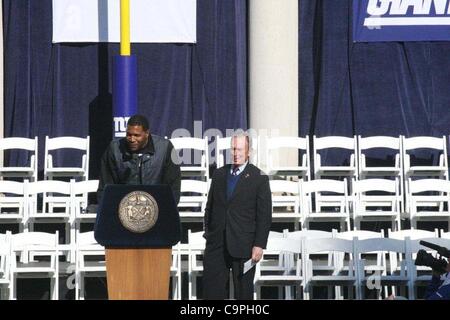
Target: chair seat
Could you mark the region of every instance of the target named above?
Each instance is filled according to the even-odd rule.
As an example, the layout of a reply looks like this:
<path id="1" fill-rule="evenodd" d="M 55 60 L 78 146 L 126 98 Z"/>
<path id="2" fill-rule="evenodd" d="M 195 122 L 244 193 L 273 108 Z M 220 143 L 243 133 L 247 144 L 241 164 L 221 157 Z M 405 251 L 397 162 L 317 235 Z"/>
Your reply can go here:
<path id="1" fill-rule="evenodd" d="M 303 282 L 303 277 L 298 276 L 294 275 L 266 275 L 268 276 L 263 275 L 263 276 L 259 278 L 255 278 L 255 283 L 261 284 L 265 284 L 271 282 L 269 283 L 275 285 L 280 284 L 285 284 L 286 282 L 299 283 Z"/>
<path id="2" fill-rule="evenodd" d="M 48 168 L 46 174 L 49 176 L 71 176 L 75 175 L 82 176 L 85 174 L 85 170 L 82 168 L 69 167 L 65 167 L 63 168 L 59 167 L 57 168 Z"/>
<path id="3" fill-rule="evenodd" d="M 367 173 L 371 174 L 375 174 L 380 173 L 381 175 L 388 174 L 396 175 L 400 173 L 400 169 L 399 168 L 391 167 L 366 167 L 361 169 L 361 173 L 363 174 L 367 174 Z"/>
<path id="4" fill-rule="evenodd" d="M 28 173 L 32 174 L 34 171 L 34 169 L 30 167 L 0 167 L 0 172 L 5 173 L 19 172 L 20 173 Z"/>
<path id="5" fill-rule="evenodd" d="M 450 218 L 450 213 L 448 212 L 444 212 L 426 211 L 419 211 L 421 212 L 417 212 L 412 216 L 415 217 L 431 217 L 429 218 L 436 217 L 441 217 Z"/>
<path id="6" fill-rule="evenodd" d="M 43 219 L 51 219 L 49 220 L 57 219 L 66 220 L 70 219 L 70 214 L 68 213 L 33 213 L 35 214 L 30 214 L 29 217 L 30 218 L 34 220 Z"/>
<path id="7" fill-rule="evenodd" d="M 411 166 L 407 172 L 408 173 L 410 174 L 416 172 L 445 172 L 447 169 L 445 167 L 439 166 Z"/>
<path id="8" fill-rule="evenodd" d="M 327 212 L 326 212 L 322 212 L 318 213 L 310 213 L 305 216 L 308 218 L 316 218 L 320 219 L 331 218 L 341 219 L 346 218 L 348 217 L 348 213 Z"/>
<path id="9" fill-rule="evenodd" d="M 331 284 L 338 285 L 345 285 L 355 283 L 357 277 L 353 276 L 349 276 L 341 275 L 343 276 L 337 275 L 319 275 L 315 276 L 312 276 L 308 281 L 314 284 L 324 282 Z"/>
<path id="10" fill-rule="evenodd" d="M 97 214 L 95 213 L 81 213 L 83 214 L 79 214 L 76 218 L 78 220 L 91 220 L 95 221 L 97 216 Z"/>
<path id="11" fill-rule="evenodd" d="M 298 174 L 302 175 L 306 174 L 309 170 L 309 168 L 302 166 L 296 167 L 298 166 L 293 166 L 291 167 L 287 166 L 285 167 L 273 167 L 268 170 L 268 174 L 271 175 L 277 175 L 275 174 L 282 175 L 298 175 Z"/>
<path id="12" fill-rule="evenodd" d="M 344 166 L 322 166 L 316 171 L 319 173 L 339 172 L 346 172 L 353 173 L 355 172 L 355 168 L 354 167 Z"/>
<path id="13" fill-rule="evenodd" d="M 355 216 L 368 217 L 375 217 L 373 218 L 382 217 L 394 217 L 398 216 L 398 212 L 388 211 L 383 211 L 379 210 L 381 211 L 371 211 L 355 212 L 354 214 Z"/>

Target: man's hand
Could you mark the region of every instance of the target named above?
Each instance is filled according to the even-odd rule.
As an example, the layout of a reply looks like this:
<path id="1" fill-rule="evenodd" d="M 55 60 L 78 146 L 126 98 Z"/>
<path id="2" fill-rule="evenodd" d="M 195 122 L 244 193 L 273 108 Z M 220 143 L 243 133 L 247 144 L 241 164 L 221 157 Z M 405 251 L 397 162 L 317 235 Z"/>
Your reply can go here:
<path id="1" fill-rule="evenodd" d="M 263 253 L 263 249 L 255 246 L 255 247 L 252 248 L 252 260 L 255 262 L 259 262 L 261 260 Z"/>

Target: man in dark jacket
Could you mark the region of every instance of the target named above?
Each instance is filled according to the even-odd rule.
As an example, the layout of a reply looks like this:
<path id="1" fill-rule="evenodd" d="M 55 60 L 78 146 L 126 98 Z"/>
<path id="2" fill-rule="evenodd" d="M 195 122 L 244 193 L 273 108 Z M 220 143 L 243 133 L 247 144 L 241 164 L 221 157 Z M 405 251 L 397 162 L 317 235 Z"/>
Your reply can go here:
<path id="1" fill-rule="evenodd" d="M 255 273 L 255 267 L 244 273 L 244 263 L 251 259 L 255 264 L 262 258 L 263 250 L 266 246 L 271 223 L 272 208 L 270 187 L 268 177 L 261 172 L 257 167 L 249 163 L 249 136 L 242 135 L 233 137 L 231 147 L 233 164 L 225 166 L 216 170 L 213 176 L 205 212 L 205 231 L 206 245 L 204 257 L 203 290 L 205 299 L 226 299 L 229 270 L 232 269 L 235 298 L 248 300 L 253 298 L 253 281 Z"/>
<path id="2" fill-rule="evenodd" d="M 101 169 L 98 193 L 99 203 L 103 194 L 104 187 L 108 184 L 131 184 L 144 185 L 165 184 L 169 185 L 172 189 L 176 203 L 178 203 L 180 195 L 181 174 L 179 165 L 173 161 L 172 157 L 176 157 L 175 152 L 172 156 L 173 145 L 169 140 L 155 135 L 150 134 L 148 121 L 143 115 L 135 115 L 128 119 L 126 137 L 121 139 L 112 141 L 102 157 L 101 162 Z"/>

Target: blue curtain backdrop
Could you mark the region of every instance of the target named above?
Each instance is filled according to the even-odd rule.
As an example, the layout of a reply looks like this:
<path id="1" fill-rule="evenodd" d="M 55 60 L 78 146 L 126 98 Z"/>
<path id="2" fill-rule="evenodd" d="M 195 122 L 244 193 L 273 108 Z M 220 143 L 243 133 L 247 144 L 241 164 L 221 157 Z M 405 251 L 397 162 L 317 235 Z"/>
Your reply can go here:
<path id="1" fill-rule="evenodd" d="M 440 136 L 449 134 L 450 114 L 450 42 L 410 42 L 352 43 L 352 0 L 309 0 L 299 2 L 300 25 L 299 29 L 300 107 L 299 132 L 301 136 L 308 134 L 320 136 L 360 134 L 364 136 L 381 135 L 397 136 L 401 134 L 408 137 L 421 135 Z"/>
<path id="2" fill-rule="evenodd" d="M 91 178 L 97 178 L 99 159 L 112 137 L 112 118 L 111 75 L 112 57 L 119 54 L 119 44 L 52 44 L 52 0 L 3 0 L 5 65 L 5 137 L 39 137 L 39 162 L 42 169 L 45 136 L 91 136 Z M 197 0 L 197 44 L 132 44 L 132 51 L 138 58 L 138 111 L 149 118 L 152 133 L 170 136 L 175 128 L 186 128 L 193 134 L 193 121 L 202 121 L 203 130 L 216 127 L 224 132 L 226 128 L 247 128 L 247 74 L 246 1 Z M 57 165 L 72 166 L 76 160 L 70 151 L 56 154 Z M 6 159 L 7 165 L 19 165 L 24 164 L 26 156 L 13 151 Z"/>

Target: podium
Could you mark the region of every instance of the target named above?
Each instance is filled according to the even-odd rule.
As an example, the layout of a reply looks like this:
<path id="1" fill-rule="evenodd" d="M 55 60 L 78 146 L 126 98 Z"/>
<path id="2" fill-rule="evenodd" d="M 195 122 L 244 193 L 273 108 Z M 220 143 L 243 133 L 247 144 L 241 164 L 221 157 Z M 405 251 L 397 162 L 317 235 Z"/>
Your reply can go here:
<path id="1" fill-rule="evenodd" d="M 94 235 L 97 242 L 106 248 L 106 264 L 108 291 L 108 297 L 112 300 L 167 300 L 169 295 L 170 269 L 172 256 L 171 248 L 180 241 L 180 221 L 178 212 L 171 188 L 166 185 L 107 185 L 104 190 L 103 198 L 99 206 L 95 226 Z"/>

